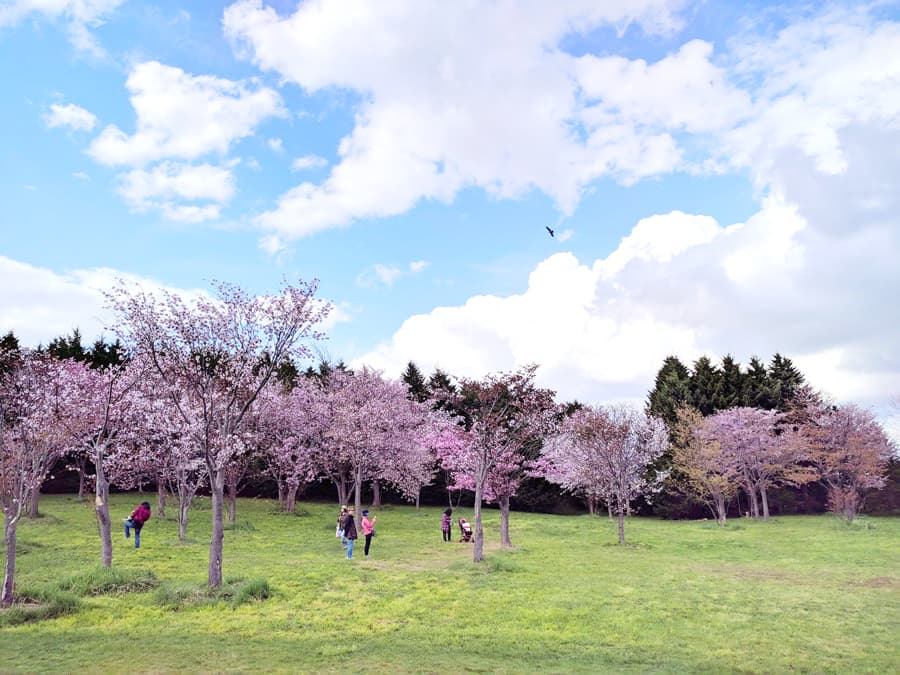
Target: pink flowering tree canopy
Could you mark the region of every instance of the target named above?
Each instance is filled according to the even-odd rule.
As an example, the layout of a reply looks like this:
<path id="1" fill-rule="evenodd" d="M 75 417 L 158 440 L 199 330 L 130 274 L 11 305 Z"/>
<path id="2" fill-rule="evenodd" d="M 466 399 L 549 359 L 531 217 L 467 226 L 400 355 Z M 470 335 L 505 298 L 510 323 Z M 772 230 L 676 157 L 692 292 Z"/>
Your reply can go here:
<path id="1" fill-rule="evenodd" d="M 612 506 L 618 516 L 619 543 L 624 543 L 624 517 L 634 499 L 649 492 L 652 486 L 647 477 L 647 469 L 668 448 L 668 434 L 664 422 L 627 406 L 589 406 L 578 410 L 564 420 L 560 432 L 545 444 L 539 465 L 546 479 L 559 484 L 569 491 L 577 491 L 602 499 Z"/>
<path id="2" fill-rule="evenodd" d="M 218 587 L 222 582 L 223 506 L 226 469 L 232 458 L 248 450 L 242 434 L 252 408 L 265 386 L 287 361 L 299 362 L 311 355 L 307 341 L 324 337 L 314 329 L 327 315 L 331 306 L 314 298 L 318 282 L 283 283 L 279 294 L 254 296 L 234 285 L 217 283 L 215 299 L 201 294 L 188 301 L 174 293 L 162 292 L 158 296 L 121 285 L 108 298 L 118 320 L 115 331 L 129 350 L 148 364 L 160 383 L 160 394 L 174 409 L 185 425 L 193 453 L 205 463 L 210 483 L 213 528 L 208 571 L 209 586 Z"/>

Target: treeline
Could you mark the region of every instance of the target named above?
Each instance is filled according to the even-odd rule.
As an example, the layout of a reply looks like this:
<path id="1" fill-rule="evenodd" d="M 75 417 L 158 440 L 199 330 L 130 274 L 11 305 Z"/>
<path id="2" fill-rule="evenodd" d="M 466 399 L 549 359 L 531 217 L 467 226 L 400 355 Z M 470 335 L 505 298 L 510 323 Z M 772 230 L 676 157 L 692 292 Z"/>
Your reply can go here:
<path id="1" fill-rule="evenodd" d="M 675 356 L 665 357 L 646 399 L 646 413 L 665 421 L 674 445 L 674 432 L 679 423 L 679 411 L 689 408 L 704 418 L 739 407 L 787 413 L 800 395 L 813 391 L 804 375 L 787 356 L 776 353 L 767 363 L 755 356 L 745 366 L 728 354 L 717 363 L 705 355 L 688 365 Z M 666 477 L 652 497 L 637 499 L 634 512 L 668 518 L 698 518 L 710 515 L 705 503 L 684 487 L 685 479 L 673 465 L 673 445 L 650 469 L 654 474 Z M 468 413 L 465 406 L 452 403 L 460 400 L 456 377 L 438 368 L 426 374 L 411 360 L 401 377 L 412 399 L 419 402 L 433 401 L 435 406 L 466 420 Z M 541 477 L 525 477 L 510 504 L 515 510 L 572 513 L 595 507 L 586 500 L 573 495 Z M 110 342 L 101 337 L 86 347 L 77 329 L 35 349 L 56 358 L 77 360 L 95 368 L 121 364 L 126 355 L 119 340 Z M 828 511 L 828 492 L 819 482 L 774 485 L 769 495 L 772 514 L 813 514 Z M 866 504 L 869 513 L 900 513 L 900 462 L 895 457 L 889 463 L 886 487 L 870 494 Z M 277 377 L 286 387 L 293 387 L 299 378 L 326 379 L 332 371 L 348 372 L 344 362 L 330 363 L 325 360 L 301 370 L 290 360 L 278 367 Z M 45 485 L 45 491 L 85 491 L 85 479 L 93 467 L 62 462 L 51 473 L 56 477 Z M 451 480 L 448 472 L 439 471 L 433 483 L 422 488 L 420 499 L 423 504 L 446 504 Z M 250 475 L 242 486 L 242 496 L 279 497 L 277 482 L 263 474 Z M 366 487 L 365 498 L 374 501 L 402 501 L 402 495 L 391 487 L 374 484 Z M 751 513 L 751 497 L 740 490 L 726 507 L 730 517 Z M 332 499 L 334 487 L 325 480 L 306 487 L 307 498 Z M 21 346 L 11 331 L 0 339 L 0 352 L 10 353 Z M 455 491 L 454 504 L 471 504 L 472 494 L 465 491 Z M 579 401 L 560 404 L 568 415 L 584 407 Z"/>

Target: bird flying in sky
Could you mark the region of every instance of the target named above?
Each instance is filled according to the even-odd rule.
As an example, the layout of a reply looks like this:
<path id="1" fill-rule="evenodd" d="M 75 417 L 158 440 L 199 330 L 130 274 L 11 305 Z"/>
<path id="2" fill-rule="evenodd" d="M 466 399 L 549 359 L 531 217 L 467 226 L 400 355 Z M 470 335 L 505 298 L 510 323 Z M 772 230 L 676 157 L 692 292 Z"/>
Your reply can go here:
<path id="1" fill-rule="evenodd" d="M 555 231 L 548 226 L 546 226 L 546 229 L 551 237 L 553 237 L 555 236 L 554 232 Z"/>

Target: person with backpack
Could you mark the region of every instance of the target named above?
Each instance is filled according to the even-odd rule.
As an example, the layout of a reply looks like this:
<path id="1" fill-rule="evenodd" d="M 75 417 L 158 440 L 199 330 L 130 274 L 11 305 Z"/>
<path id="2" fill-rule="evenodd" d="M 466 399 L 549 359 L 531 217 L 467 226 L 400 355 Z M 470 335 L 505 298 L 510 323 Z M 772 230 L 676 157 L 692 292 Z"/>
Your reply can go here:
<path id="1" fill-rule="evenodd" d="M 130 530 L 134 529 L 134 548 L 140 548 L 140 534 L 144 525 L 151 516 L 151 508 L 149 502 L 144 501 L 138 506 L 125 521 L 124 527 L 126 539 L 130 538 Z"/>

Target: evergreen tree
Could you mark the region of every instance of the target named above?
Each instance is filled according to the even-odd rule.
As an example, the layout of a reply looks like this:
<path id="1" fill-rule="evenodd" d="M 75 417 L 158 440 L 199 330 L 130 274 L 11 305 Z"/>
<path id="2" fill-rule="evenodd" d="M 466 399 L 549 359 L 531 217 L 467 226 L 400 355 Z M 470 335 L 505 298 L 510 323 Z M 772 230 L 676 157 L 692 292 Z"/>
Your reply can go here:
<path id="1" fill-rule="evenodd" d="M 124 347 L 118 339 L 112 343 L 108 343 L 101 337 L 95 341 L 90 350 L 85 353 L 85 360 L 89 363 L 92 368 L 98 368 L 116 365 L 121 365 L 125 360 Z"/>
<path id="2" fill-rule="evenodd" d="M 741 405 L 743 400 L 743 393 L 745 385 L 745 374 L 741 371 L 740 364 L 730 355 L 726 355 L 722 360 L 720 371 L 719 386 L 717 390 L 714 402 L 714 406 L 717 411 L 729 409 Z"/>
<path id="3" fill-rule="evenodd" d="M 425 379 L 422 373 L 413 361 L 409 361 L 407 367 L 402 376 L 403 382 L 407 385 L 409 398 L 420 402 L 424 402 L 429 398 L 429 394 Z"/>
<path id="4" fill-rule="evenodd" d="M 18 359 L 20 354 L 20 344 L 18 339 L 11 330 L 0 340 L 0 374 L 6 373 L 11 371 Z"/>
<path id="5" fill-rule="evenodd" d="M 62 360 L 69 359 L 77 361 L 85 361 L 88 355 L 81 342 L 81 335 L 79 329 L 74 328 L 70 336 L 60 336 L 52 340 L 49 344 L 46 351 L 53 357 Z"/>
<path id="6" fill-rule="evenodd" d="M 789 358 L 776 353 L 773 357 L 768 369 L 770 384 L 773 394 L 773 406 L 782 411 L 787 411 L 798 390 L 804 383 L 805 379 L 801 372 L 795 367 Z"/>
<path id="7" fill-rule="evenodd" d="M 765 409 L 772 409 L 776 407 L 777 398 L 773 389 L 770 377 L 765 365 L 755 356 L 751 358 L 745 378 L 743 401 L 743 406 Z"/>
<path id="8" fill-rule="evenodd" d="M 690 373 L 686 366 L 675 356 L 669 356 L 665 360 L 656 377 L 654 387 L 648 395 L 647 404 L 647 413 L 664 420 L 671 430 L 677 419 L 677 412 L 678 408 L 690 402 L 691 391 Z"/>
<path id="9" fill-rule="evenodd" d="M 703 356 L 695 361 L 690 379 L 690 404 L 704 416 L 712 415 L 716 410 L 715 404 L 721 385 L 720 373 L 707 356 Z"/>

